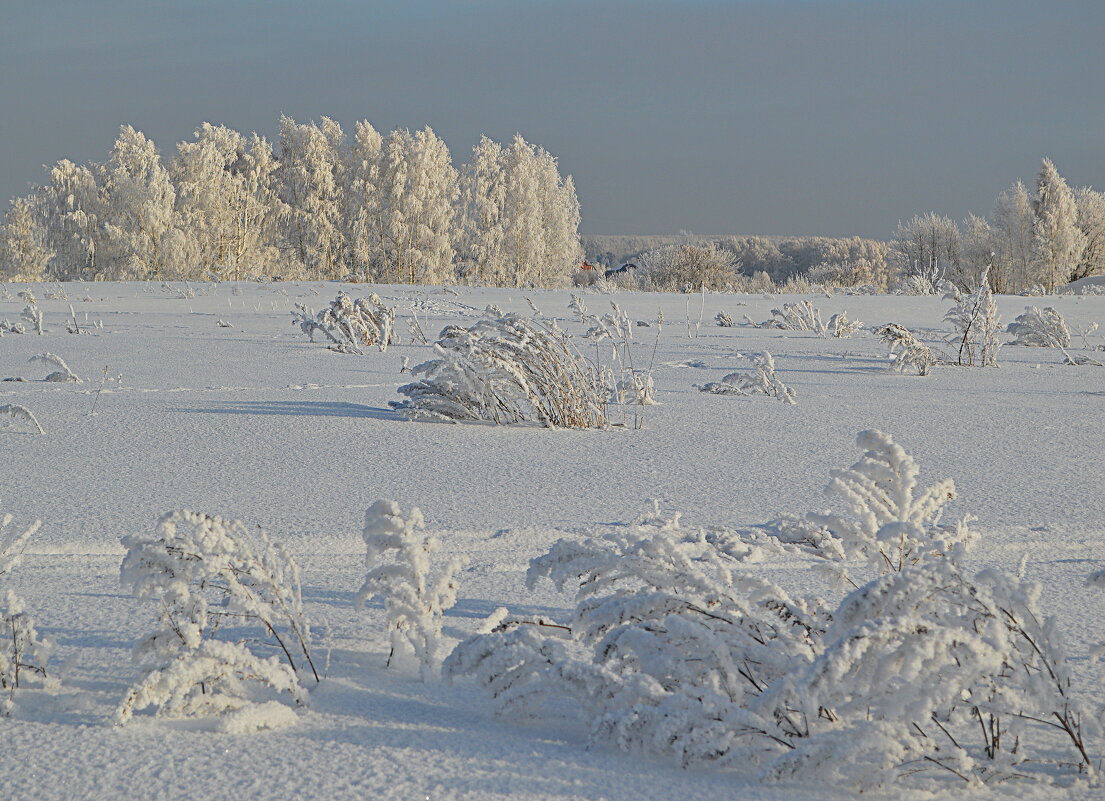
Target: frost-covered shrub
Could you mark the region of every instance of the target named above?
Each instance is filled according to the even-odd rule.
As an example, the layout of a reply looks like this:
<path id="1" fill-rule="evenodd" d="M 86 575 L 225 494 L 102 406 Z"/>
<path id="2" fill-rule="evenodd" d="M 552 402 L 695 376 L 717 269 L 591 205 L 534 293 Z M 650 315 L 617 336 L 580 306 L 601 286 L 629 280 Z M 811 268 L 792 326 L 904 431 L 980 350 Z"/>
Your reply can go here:
<path id="1" fill-rule="evenodd" d="M 399 340 L 395 328 L 395 309 L 385 305 L 377 294 L 373 293 L 367 298 L 352 299 L 344 293 L 340 293 L 329 306 L 316 314 L 301 304 L 296 304 L 292 313 L 293 321 L 313 342 L 315 331 L 321 332 L 331 343 L 331 349 L 341 352 L 360 353 L 363 346 L 377 346 L 382 353 L 390 344 L 398 344 Z"/>
<path id="2" fill-rule="evenodd" d="M 1015 335 L 1017 339 L 1011 344 L 1035 347 L 1066 348 L 1071 346 L 1071 332 L 1062 314 L 1052 307 L 1041 308 L 1030 306 L 1007 327 L 1007 332 Z"/>
<path id="3" fill-rule="evenodd" d="M 919 490 L 920 468 L 915 459 L 888 435 L 876 430 L 866 430 L 857 435 L 857 444 L 864 452 L 861 458 L 848 469 L 831 469 L 826 494 L 844 505 L 844 512 L 809 513 L 807 520 L 823 527 L 842 544 L 843 551 L 850 557 L 866 557 L 881 569 L 899 571 L 929 556 L 943 556 L 970 545 L 974 538 L 965 518 L 949 525 L 941 524 L 944 506 L 956 497 L 954 481 L 946 479 Z"/>
<path id="4" fill-rule="evenodd" d="M 996 337 L 1000 329 L 1000 316 L 988 279 L 988 269 L 981 274 L 979 286 L 974 292 L 964 295 L 957 292 L 944 297 L 953 299 L 957 302 L 945 315 L 945 320 L 952 323 L 955 332 L 949 341 L 957 346 L 958 364 L 968 366 L 978 365 L 997 367 L 997 354 L 1001 346 Z"/>
<path id="5" fill-rule="evenodd" d="M 442 660 L 441 647 L 443 614 L 456 603 L 456 574 L 464 564 L 463 558 L 454 558 L 435 575 L 431 575 L 431 558 L 440 545 L 435 537 L 419 533 L 425 522 L 417 506 L 405 517 L 398 504 L 389 500 L 377 500 L 367 511 L 363 535 L 367 550 L 365 560 L 368 572 L 355 600 L 359 608 L 373 595 L 383 598 L 390 642 L 389 667 L 397 649 L 409 651 L 418 661 L 423 682 L 433 680 L 438 674 Z"/>
<path id="6" fill-rule="evenodd" d="M 606 425 L 606 387 L 597 369 L 579 354 L 565 333 L 556 324 L 509 314 L 499 318 L 486 318 L 467 328 L 447 325 L 433 347 L 437 358 L 416 365 L 411 371 L 419 379 L 397 390 L 408 399 L 390 404 L 414 419 L 490 421 L 499 424 L 535 421 L 550 427 L 593 428 Z"/>
<path id="7" fill-rule="evenodd" d="M 775 371 L 774 357 L 765 351 L 750 358 L 756 372 L 748 374 L 735 372 L 726 375 L 718 382 L 712 382 L 696 387 L 702 392 L 726 395 L 748 395 L 761 394 L 776 398 L 785 403 L 796 404 L 796 392 L 779 379 Z"/>
<path id="8" fill-rule="evenodd" d="M 0 701 L 0 715 L 7 716 L 14 709 L 15 691 L 32 683 L 49 687 L 54 683 L 48 675 L 46 667 L 53 649 L 51 642 L 39 636 L 34 621 L 27 612 L 23 601 L 9 586 L 11 572 L 20 562 L 27 543 L 41 525 L 38 521 L 23 530 L 8 531 L 13 518 L 11 514 L 0 514 L 0 691 L 4 696 Z"/>
<path id="9" fill-rule="evenodd" d="M 716 324 L 721 327 L 733 327 L 734 323 L 732 317 L 726 311 L 720 311 L 715 317 Z"/>
<path id="10" fill-rule="evenodd" d="M 472 677 L 489 693 L 499 714 L 540 719 L 568 711 L 586 724 L 594 741 L 667 756 L 686 766 L 704 763 L 756 771 L 767 781 L 814 780 L 866 788 L 906 783 L 961 781 L 976 785 L 1064 770 L 1093 771 L 1084 740 L 1094 725 L 1075 697 L 1054 628 L 1038 609 L 1039 586 L 994 571 L 966 574 L 935 518 L 951 484 L 939 484 L 915 497 L 915 465 L 884 435 L 866 431 L 859 439 L 869 451 L 857 466 L 836 476 L 838 493 L 851 498 L 853 517 L 833 520 L 852 542 L 873 542 L 882 573 L 841 598 L 825 600 L 788 591 L 755 569 L 756 548 L 722 549 L 704 534 L 682 530 L 677 516 L 665 521 L 654 516 L 581 542 L 562 540 L 530 564 L 528 585 L 546 579 L 575 596 L 574 609 L 563 622 L 518 620 L 498 611 L 480 633 L 461 643 L 444 664 L 449 678 Z"/>
<path id="11" fill-rule="evenodd" d="M 116 722 L 125 724 L 136 711 L 152 706 L 163 716 L 220 715 L 242 709 L 235 725 L 240 729 L 255 707 L 257 683 L 289 694 L 298 705 L 307 700 L 298 674 L 309 669 L 318 680 L 310 650 L 310 628 L 303 612 L 299 568 L 284 548 L 271 542 L 263 530 L 250 531 L 243 523 L 183 510 L 163 515 L 153 536 L 128 536 L 121 539 L 127 551 L 121 567 L 121 583 L 140 599 L 158 603 L 158 628 L 135 645 L 134 659 L 148 671 L 117 709 Z M 264 657 L 249 649 L 248 642 L 272 654 Z M 258 719 L 259 724 L 273 720 L 267 713 Z"/>
<path id="12" fill-rule="evenodd" d="M 916 370 L 918 375 L 928 375 L 931 370 L 937 363 L 935 355 L 931 349 L 916 339 L 910 331 L 901 325 L 890 323 L 874 331 L 882 340 L 890 345 L 891 366 L 895 371 L 903 373 L 909 368 Z"/>

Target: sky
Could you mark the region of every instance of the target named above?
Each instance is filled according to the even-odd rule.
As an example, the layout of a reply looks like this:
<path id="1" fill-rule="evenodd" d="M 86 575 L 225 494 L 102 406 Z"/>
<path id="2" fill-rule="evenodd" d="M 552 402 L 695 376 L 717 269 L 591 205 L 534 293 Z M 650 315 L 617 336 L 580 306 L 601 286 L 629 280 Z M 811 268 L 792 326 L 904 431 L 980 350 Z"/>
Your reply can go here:
<path id="1" fill-rule="evenodd" d="M 773 234 L 889 237 L 897 221 L 931 209 L 956 218 L 990 211 L 996 194 L 1017 179 L 1032 182 L 1042 157 L 1050 157 L 1071 184 L 1105 188 L 1105 2 L 1101 0 L 680 0 L 437 0 L 313 2 L 218 0 L 0 0 L 0 199 L 22 194 L 45 177 L 43 166 L 65 158 L 81 163 L 104 160 L 121 123 L 132 124 L 153 138 L 167 156 L 205 120 L 274 137 L 281 113 L 303 121 L 330 115 L 350 131 L 355 120 L 368 119 L 378 129 L 433 127 L 462 163 L 482 133 L 502 142 L 517 132 L 552 152 L 577 183 L 585 234 Z"/>

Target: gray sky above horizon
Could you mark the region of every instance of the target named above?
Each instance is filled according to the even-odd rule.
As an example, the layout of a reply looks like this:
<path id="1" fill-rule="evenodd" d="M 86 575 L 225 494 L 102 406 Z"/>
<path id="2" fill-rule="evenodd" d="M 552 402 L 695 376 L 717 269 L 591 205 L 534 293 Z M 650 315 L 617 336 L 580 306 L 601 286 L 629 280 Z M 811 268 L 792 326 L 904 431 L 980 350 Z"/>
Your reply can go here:
<path id="1" fill-rule="evenodd" d="M 73 2 L 5 0 L 0 6 L 0 199 L 18 195 L 45 177 L 41 166 L 65 158 L 80 162 L 104 160 L 121 123 L 130 123 L 152 137 L 166 156 L 204 120 L 274 137 L 281 112 L 302 120 L 330 115 L 351 131 L 353 121 L 367 117 L 379 130 L 430 125 L 445 139 L 459 164 L 482 133 L 503 141 L 517 131 L 559 157 L 562 171 L 573 174 L 583 207 L 583 233 L 819 234 L 888 237 L 897 221 L 931 209 L 959 219 L 969 211 L 988 214 L 997 193 L 1018 178 L 1031 183 L 1042 156 L 1050 156 L 1071 184 L 1105 188 L 1105 3 L 1100 0 L 681 0 L 453 0 L 390 2 L 255 0 L 104 0 Z"/>

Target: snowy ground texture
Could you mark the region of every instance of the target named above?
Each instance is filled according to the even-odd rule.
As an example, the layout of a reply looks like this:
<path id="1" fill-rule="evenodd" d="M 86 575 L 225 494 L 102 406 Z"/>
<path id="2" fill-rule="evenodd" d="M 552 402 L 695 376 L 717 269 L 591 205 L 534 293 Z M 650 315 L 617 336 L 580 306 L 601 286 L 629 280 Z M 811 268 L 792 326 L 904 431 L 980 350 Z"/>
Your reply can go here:
<path id="1" fill-rule="evenodd" d="M 15 525 L 44 522 L 11 581 L 58 650 L 51 663 L 62 687 L 18 695 L 13 717 L 0 722 L 0 799 L 286 798 L 507 799 L 829 799 L 850 797 L 828 787 L 761 786 L 740 773 L 682 769 L 658 759 L 589 746 L 582 728 L 498 722 L 483 694 L 471 683 L 421 684 L 415 664 L 384 666 L 388 648 L 379 601 L 358 612 L 352 602 L 364 576 L 363 511 L 379 497 L 419 506 L 444 545 L 441 557 L 469 557 L 444 633 L 457 642 L 499 605 L 521 614 L 563 616 L 572 603 L 546 583 L 528 592 L 522 579 L 528 563 L 561 537 L 595 534 L 638 517 L 650 497 L 694 526 L 737 526 L 822 507 L 827 471 L 856 461 L 855 432 L 873 427 L 888 432 L 919 460 L 924 484 L 950 476 L 960 492 L 951 513 L 973 513 L 981 538 L 969 565 L 1015 568 L 1022 558 L 1065 636 L 1080 689 L 1095 708 L 1103 704 L 1102 669 L 1088 654 L 1105 636 L 1105 593 L 1084 587 L 1086 575 L 1105 566 L 1104 367 L 1065 365 L 1059 350 L 1006 346 L 998 369 L 939 367 L 926 378 L 889 371 L 885 345 L 865 330 L 850 339 L 824 339 L 809 333 L 713 325 L 719 310 L 760 321 L 790 298 L 728 295 L 587 294 L 593 313 L 616 299 L 635 321 L 666 317 L 656 360 L 657 405 L 645 408 L 645 427 L 581 431 L 410 422 L 392 410 L 404 357 L 413 365 L 431 356 L 427 346 L 411 345 L 404 321 L 414 311 L 431 340 L 445 323 L 472 324 L 488 305 L 530 314 L 526 298 L 574 332 L 568 292 L 289 284 L 158 285 L 94 284 L 35 285 L 47 333 L 0 337 L 0 376 L 27 380 L 0 384 L 0 404 L 23 404 L 35 414 L 46 435 L 0 431 L 0 511 L 14 514 Z M 129 657 L 134 640 L 151 627 L 153 611 L 119 587 L 120 536 L 152 531 L 160 514 L 184 507 L 261 525 L 303 564 L 306 611 L 331 641 L 328 677 L 311 690 L 309 708 L 293 728 L 251 735 L 218 734 L 205 721 L 173 722 L 140 715 L 123 728 L 112 726 L 112 711 L 139 676 Z M 398 312 L 403 345 L 359 355 L 334 353 L 290 325 L 293 303 L 323 307 L 341 289 L 360 297 L 375 289 Z M 812 297 L 825 318 L 843 310 L 870 325 L 898 322 L 932 345 L 947 332 L 939 297 Z M 797 391 L 797 404 L 699 393 L 693 385 L 719 380 L 762 349 L 773 352 L 780 379 Z M 1105 320 L 1105 296 L 999 299 L 1006 323 L 1030 304 L 1058 307 L 1074 329 Z M 1100 799 L 1102 789 L 1083 783 L 1064 788 L 1019 785 L 976 792 L 979 797 Z M 84 383 L 45 383 L 45 366 L 27 360 L 47 350 L 63 358 Z M 20 318 L 22 285 L 6 285 L 0 297 L 0 321 Z M 805 575 L 809 563 L 794 555 L 761 565 L 772 576 Z M 656 328 L 640 327 L 637 358 L 650 355 Z M 70 303 L 87 334 L 66 333 Z M 122 381 L 106 383 L 90 416 L 105 367 Z M 949 785 L 948 797 L 964 797 L 962 786 Z"/>

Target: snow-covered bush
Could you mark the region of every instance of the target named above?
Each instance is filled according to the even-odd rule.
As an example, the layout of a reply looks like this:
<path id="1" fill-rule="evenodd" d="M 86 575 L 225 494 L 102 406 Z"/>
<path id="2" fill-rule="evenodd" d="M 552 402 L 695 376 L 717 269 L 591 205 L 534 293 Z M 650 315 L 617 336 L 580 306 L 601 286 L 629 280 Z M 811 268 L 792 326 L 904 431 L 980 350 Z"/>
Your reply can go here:
<path id="1" fill-rule="evenodd" d="M 8 716 L 14 707 L 15 691 L 31 682 L 44 686 L 52 685 L 46 666 L 53 649 L 53 644 L 39 636 L 34 621 L 27 613 L 24 602 L 9 586 L 11 572 L 20 562 L 27 543 L 40 526 L 38 520 L 24 530 L 8 532 L 13 518 L 10 513 L 0 514 L 0 690 L 5 696 L 0 701 L 0 715 Z"/>
<path id="2" fill-rule="evenodd" d="M 419 533 L 425 522 L 417 506 L 405 517 L 398 504 L 389 500 L 377 500 L 367 511 L 363 535 L 367 550 L 365 560 L 368 573 L 355 601 L 360 608 L 370 597 L 379 596 L 383 598 L 390 643 L 389 668 L 397 649 L 409 651 L 419 662 L 422 681 L 430 681 L 437 677 L 442 660 L 441 645 L 443 614 L 456 603 L 456 574 L 464 564 L 463 558 L 454 558 L 435 575 L 431 575 L 431 558 L 440 545 L 435 537 Z"/>
<path id="3" fill-rule="evenodd" d="M 945 315 L 944 319 L 954 326 L 955 332 L 949 341 L 957 346 L 959 365 L 973 366 L 976 362 L 980 365 L 997 367 L 997 354 L 1001 346 L 996 337 L 1000 329 L 1000 317 L 988 279 L 988 269 L 980 276 L 978 289 L 971 293 L 963 295 L 957 292 L 952 295 L 946 295 L 945 299 L 955 299 L 955 304 Z"/>
<path id="4" fill-rule="evenodd" d="M 918 375 L 928 375 L 931 370 L 937 363 L 935 355 L 931 349 L 916 339 L 912 333 L 902 325 L 890 323 L 874 331 L 882 340 L 890 345 L 891 366 L 898 372 L 904 373 L 908 367 L 916 370 Z"/>
<path id="5" fill-rule="evenodd" d="M 716 324 L 721 327 L 733 327 L 734 324 L 731 315 L 724 311 L 720 311 L 715 317 Z"/>
<path id="6" fill-rule="evenodd" d="M 386 306 L 377 294 L 373 293 L 367 298 L 352 299 L 344 293 L 340 293 L 329 306 L 316 314 L 301 304 L 296 304 L 292 312 L 293 322 L 314 342 L 314 332 L 319 331 L 332 343 L 331 349 L 342 352 L 361 353 L 362 346 L 377 346 L 382 353 L 390 344 L 398 344 L 399 339 L 395 329 L 395 308 Z"/>
<path id="7" fill-rule="evenodd" d="M 554 323 L 508 314 L 498 318 L 486 318 L 469 327 L 446 326 L 433 348 L 437 357 L 411 368 L 418 380 L 397 389 L 408 399 L 390 404 L 414 419 L 490 421 L 499 424 L 535 421 L 550 427 L 590 428 L 603 427 L 607 423 L 606 402 L 607 389 L 598 370 L 577 352 L 567 335 Z"/>
<path id="8" fill-rule="evenodd" d="M 1066 348 L 1071 346 L 1071 332 L 1062 314 L 1052 307 L 1041 308 L 1030 306 L 1007 327 L 1007 332 L 1015 335 L 1017 339 L 1011 344 L 1034 347 Z"/>
<path id="9" fill-rule="evenodd" d="M 0 406 L 0 424 L 6 419 L 11 422 L 4 424 L 4 428 L 13 427 L 17 430 L 21 430 L 25 433 L 32 433 L 45 434 L 45 431 L 35 416 L 27 407 L 17 404 L 5 404 Z"/>
<path id="10" fill-rule="evenodd" d="M 28 360 L 31 362 L 41 362 L 49 367 L 50 365 L 59 369 L 48 374 L 43 380 L 47 382 L 67 382 L 82 383 L 80 378 L 73 372 L 62 358 L 52 353 L 47 352 L 33 356 Z"/>
<path id="11" fill-rule="evenodd" d="M 128 550 L 121 567 L 120 582 L 140 599 L 158 603 L 158 628 L 135 645 L 134 659 L 148 671 L 131 690 L 115 714 L 118 724 L 126 723 L 136 711 L 153 706 L 164 716 L 202 716 L 256 709 L 256 683 L 280 692 L 288 692 L 298 705 L 307 700 L 299 675 L 308 670 L 318 679 L 310 650 L 310 628 L 303 612 L 299 568 L 284 548 L 272 542 L 261 528 L 252 533 L 243 523 L 183 510 L 162 515 L 154 535 L 123 537 L 122 542 Z M 238 731 L 247 724 L 251 711 L 241 711 L 233 725 Z M 258 727 L 272 724 L 272 714 L 260 714 Z M 249 649 L 247 642 L 272 654 L 264 657 Z"/>
<path id="12" fill-rule="evenodd" d="M 726 395 L 746 395 L 761 394 L 776 398 L 787 404 L 796 404 L 796 392 L 779 379 L 775 371 L 774 358 L 769 352 L 765 351 L 750 358 L 756 372 L 750 374 L 734 372 L 726 375 L 718 382 L 712 382 L 696 387 L 702 392 Z"/>
<path id="13" fill-rule="evenodd" d="M 31 290 L 27 289 L 19 293 L 19 297 L 27 303 L 21 315 L 26 325 L 35 330 L 37 334 L 41 335 L 44 333 L 43 322 L 43 313 L 38 307 L 36 298 Z"/>
<path id="14" fill-rule="evenodd" d="M 686 766 L 704 763 L 757 771 L 765 781 L 818 780 L 865 789 L 902 783 L 961 781 L 975 785 L 1065 770 L 1093 772 L 1085 741 L 1094 723 L 1078 706 L 1054 628 L 1038 609 L 1039 586 L 992 571 L 967 575 L 935 521 L 951 484 L 940 484 L 914 497 L 915 464 L 884 435 L 865 431 L 859 439 L 868 452 L 858 465 L 837 475 L 839 493 L 851 499 L 855 518 L 834 521 L 855 541 L 874 543 L 883 572 L 842 598 L 828 601 L 787 591 L 755 568 L 755 548 L 736 553 L 716 547 L 706 535 L 681 529 L 677 515 L 666 521 L 653 516 L 581 542 L 562 540 L 530 564 L 528 586 L 545 578 L 576 597 L 568 620 L 531 622 L 498 611 L 480 633 L 461 643 L 444 664 L 448 678 L 472 677 L 487 690 L 500 714 L 541 719 L 568 711 L 587 724 L 593 739 L 628 750 L 663 754 Z"/>

